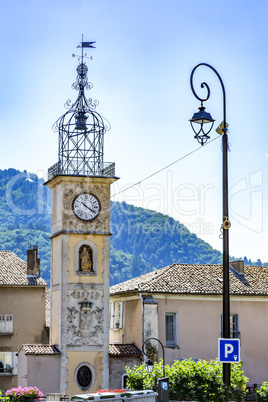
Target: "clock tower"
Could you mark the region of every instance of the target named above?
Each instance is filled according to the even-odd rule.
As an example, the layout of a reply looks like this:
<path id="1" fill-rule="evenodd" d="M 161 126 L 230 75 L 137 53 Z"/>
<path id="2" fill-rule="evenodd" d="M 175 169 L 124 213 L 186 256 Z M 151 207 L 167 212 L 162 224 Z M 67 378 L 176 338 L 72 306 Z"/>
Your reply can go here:
<path id="1" fill-rule="evenodd" d="M 87 78 L 88 69 L 84 61 L 83 48 L 93 48 L 93 42 L 81 42 L 82 55 L 77 70 L 77 78 L 72 87 L 79 92 L 77 99 L 73 104 L 69 99 L 66 103 L 67 112 L 57 120 L 53 127 L 59 136 L 58 162 L 48 170 L 48 180 L 46 184 L 52 191 L 51 245 L 52 249 L 51 266 L 51 326 L 50 343 L 58 346 L 61 353 L 60 378 L 60 392 L 69 395 L 92 392 L 109 387 L 109 361 L 108 357 L 109 341 L 109 292 L 110 258 L 110 186 L 116 180 L 114 163 L 104 163 L 103 158 L 103 146 L 104 134 L 109 128 L 109 124 L 95 109 L 98 103 L 86 98 L 84 89 L 91 89 L 92 85 Z"/>

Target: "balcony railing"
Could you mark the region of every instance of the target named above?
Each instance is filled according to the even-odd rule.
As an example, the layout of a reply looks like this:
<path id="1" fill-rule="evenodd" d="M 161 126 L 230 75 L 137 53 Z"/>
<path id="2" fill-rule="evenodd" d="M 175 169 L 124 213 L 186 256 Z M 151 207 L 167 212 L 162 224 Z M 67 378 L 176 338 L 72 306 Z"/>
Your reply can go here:
<path id="1" fill-rule="evenodd" d="M 5 374 L 9 374 L 9 375 L 13 373 L 13 369 L 12 367 L 8 367 L 4 368 L 3 367 L 1 368 L 0 366 L 0 375 Z"/>
<path id="2" fill-rule="evenodd" d="M 97 176 L 114 177 L 115 175 L 115 163 L 108 162 L 104 162 L 100 165 L 99 166 L 94 168 L 94 169 L 87 166 L 80 169 L 79 168 L 75 169 L 70 166 L 63 168 L 61 162 L 57 162 L 52 166 L 48 169 L 48 181 L 59 175 L 63 175 L 84 176 Z"/>

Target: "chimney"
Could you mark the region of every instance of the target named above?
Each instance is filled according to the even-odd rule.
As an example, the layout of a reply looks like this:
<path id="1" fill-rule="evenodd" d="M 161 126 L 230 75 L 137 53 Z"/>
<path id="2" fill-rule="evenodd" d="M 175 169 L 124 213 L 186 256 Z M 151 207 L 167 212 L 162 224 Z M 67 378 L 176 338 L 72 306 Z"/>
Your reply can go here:
<path id="1" fill-rule="evenodd" d="M 243 260 L 240 260 L 236 261 L 232 261 L 229 263 L 232 268 L 240 275 L 244 275 L 244 262 Z"/>
<path id="2" fill-rule="evenodd" d="M 28 249 L 27 252 L 27 276 L 32 277 L 39 278 L 40 276 L 40 260 L 38 257 L 38 253 L 37 246 L 33 246 L 33 249 Z"/>

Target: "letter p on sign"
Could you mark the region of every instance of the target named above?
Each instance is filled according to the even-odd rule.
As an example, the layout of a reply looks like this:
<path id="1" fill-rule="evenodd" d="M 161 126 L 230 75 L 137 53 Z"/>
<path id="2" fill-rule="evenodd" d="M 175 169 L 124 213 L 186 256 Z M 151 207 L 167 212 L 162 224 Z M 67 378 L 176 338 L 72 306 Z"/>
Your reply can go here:
<path id="1" fill-rule="evenodd" d="M 220 362 L 227 363 L 238 363 L 240 360 L 240 341 L 239 339 L 229 338 L 231 339 L 223 338 L 219 338 L 218 341 L 218 359 Z"/>
<path id="2" fill-rule="evenodd" d="M 229 354 L 230 356 L 234 350 L 234 348 L 232 344 L 225 343 L 225 358 L 228 358 Z"/>

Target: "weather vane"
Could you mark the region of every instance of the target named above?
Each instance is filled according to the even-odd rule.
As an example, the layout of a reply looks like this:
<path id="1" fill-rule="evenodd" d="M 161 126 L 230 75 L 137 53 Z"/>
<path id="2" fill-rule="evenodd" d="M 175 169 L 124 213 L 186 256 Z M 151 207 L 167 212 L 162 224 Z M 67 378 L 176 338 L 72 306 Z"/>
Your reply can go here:
<path id="1" fill-rule="evenodd" d="M 72 53 L 72 57 L 77 57 L 79 62 L 80 62 L 80 59 L 82 59 L 82 64 L 84 58 L 88 58 L 92 60 L 93 58 L 92 56 L 90 57 L 87 56 L 87 53 L 84 54 L 83 51 L 84 48 L 95 48 L 95 46 L 92 46 L 96 43 L 95 41 L 91 42 L 84 42 L 83 39 L 83 34 L 82 37 L 82 42 L 79 43 L 81 44 L 76 47 L 82 49 L 82 55 L 80 56 L 73 54 Z"/>

